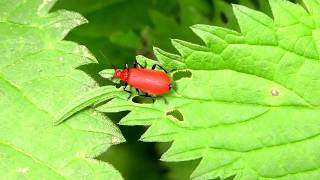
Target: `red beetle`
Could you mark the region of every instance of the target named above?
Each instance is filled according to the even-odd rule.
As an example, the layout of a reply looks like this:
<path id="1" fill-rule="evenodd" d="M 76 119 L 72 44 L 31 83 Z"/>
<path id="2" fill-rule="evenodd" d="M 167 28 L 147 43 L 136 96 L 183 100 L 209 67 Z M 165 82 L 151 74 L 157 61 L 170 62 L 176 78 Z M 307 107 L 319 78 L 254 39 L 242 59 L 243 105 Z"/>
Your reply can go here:
<path id="1" fill-rule="evenodd" d="M 123 70 L 116 70 L 114 74 L 114 77 L 119 79 L 125 82 L 124 91 L 128 84 L 129 85 L 135 88 L 139 91 L 140 90 L 148 94 L 153 95 L 161 95 L 170 91 L 171 87 L 171 80 L 169 76 L 167 75 L 167 71 L 162 68 L 162 67 L 158 65 L 164 72 L 163 71 L 155 70 L 156 64 L 152 66 L 152 69 L 147 69 L 143 68 L 140 64 L 136 62 L 134 65 L 134 68 L 128 68 L 128 64 Z M 138 68 L 137 66 L 138 65 L 142 68 Z"/>

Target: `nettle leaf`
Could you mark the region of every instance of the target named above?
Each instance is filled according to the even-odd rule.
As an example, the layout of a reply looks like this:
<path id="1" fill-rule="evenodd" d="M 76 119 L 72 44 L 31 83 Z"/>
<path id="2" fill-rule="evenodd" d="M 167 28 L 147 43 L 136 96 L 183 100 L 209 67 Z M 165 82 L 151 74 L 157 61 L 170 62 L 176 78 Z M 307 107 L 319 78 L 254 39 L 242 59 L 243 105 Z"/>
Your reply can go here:
<path id="1" fill-rule="evenodd" d="M 75 98 L 96 86 L 93 80 L 83 72 L 76 69 L 78 66 L 97 61 L 86 48 L 75 43 L 62 40 L 71 29 L 86 22 L 82 16 L 72 12 L 61 10 L 50 13 L 47 12 L 55 2 L 54 0 L 34 0 L 22 1 L 1 0 L 0 5 L 0 114 L 0 175 L 9 179 L 121 179 L 121 175 L 109 164 L 92 159 L 103 152 L 110 146 L 125 141 L 119 130 L 112 122 L 100 113 L 89 108 L 74 115 L 67 121 L 58 126 L 53 126 L 54 119 Z"/>
<path id="2" fill-rule="evenodd" d="M 234 12 L 240 26 L 241 32 L 213 26 L 203 25 L 196 25 L 192 27 L 193 31 L 204 41 L 206 45 L 198 45 L 179 40 L 173 40 L 173 44 L 181 55 L 170 54 L 156 48 L 155 53 L 161 64 L 168 70 L 173 70 L 170 75 L 174 78 L 173 90 L 162 97 L 157 97 L 154 104 L 147 104 L 135 103 L 124 98 L 115 98 L 97 109 L 106 112 L 132 111 L 119 122 L 124 125 L 151 125 L 146 133 L 140 139 L 144 141 L 161 142 L 173 141 L 172 145 L 161 159 L 167 161 L 182 161 L 203 158 L 191 177 L 195 179 L 202 179 L 225 178 L 235 175 L 235 179 L 279 178 L 284 179 L 320 179 L 319 135 L 320 131 L 320 65 L 319 60 L 320 0 L 304 0 L 307 10 L 300 5 L 283 0 L 269 0 L 273 14 L 273 19 L 264 14 L 239 5 L 233 5 Z"/>
<path id="3" fill-rule="evenodd" d="M 115 64 L 122 66 L 132 59 L 138 49 L 142 46 L 139 34 L 149 21 L 148 13 L 148 9 L 152 8 L 153 1 L 147 0 L 94 0 L 96 1 L 88 0 L 82 0 L 78 2 L 80 0 L 68 0 L 66 1 L 59 1 L 55 7 L 60 9 L 65 8 L 81 12 L 89 21 L 89 24 L 82 26 L 71 32 L 67 38 L 85 44 L 96 56 L 100 62 L 100 67 L 95 67 L 94 72 L 100 72 L 101 68 L 110 67 L 110 63 L 106 63 L 108 60 Z"/>

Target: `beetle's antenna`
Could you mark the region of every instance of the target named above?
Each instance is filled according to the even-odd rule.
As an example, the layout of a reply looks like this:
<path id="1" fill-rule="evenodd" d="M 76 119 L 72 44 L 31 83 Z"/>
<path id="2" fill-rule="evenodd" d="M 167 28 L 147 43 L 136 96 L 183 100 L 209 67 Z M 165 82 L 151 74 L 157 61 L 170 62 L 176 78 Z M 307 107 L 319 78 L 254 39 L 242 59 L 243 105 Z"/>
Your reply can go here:
<path id="1" fill-rule="evenodd" d="M 114 71 L 116 71 L 116 66 L 110 62 L 106 60 L 108 59 L 105 55 L 101 50 L 100 48 L 99 51 L 99 52 L 103 57 L 106 61 L 107 62 L 114 68 Z M 109 78 L 112 82 L 115 78 L 113 76 Z"/>
<path id="2" fill-rule="evenodd" d="M 103 57 L 109 65 L 111 65 L 114 69 L 115 71 L 117 69 L 115 65 L 108 61 L 106 60 L 108 59 L 105 55 L 101 50 L 100 48 L 99 52 Z"/>

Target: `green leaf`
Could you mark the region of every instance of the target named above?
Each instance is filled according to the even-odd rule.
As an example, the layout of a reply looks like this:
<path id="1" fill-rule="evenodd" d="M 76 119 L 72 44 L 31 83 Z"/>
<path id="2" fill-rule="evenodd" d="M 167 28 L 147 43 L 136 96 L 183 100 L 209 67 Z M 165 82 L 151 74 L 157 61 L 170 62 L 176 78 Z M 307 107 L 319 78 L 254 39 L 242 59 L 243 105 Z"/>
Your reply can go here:
<path id="1" fill-rule="evenodd" d="M 149 129 L 140 139 L 144 141 L 166 142 L 173 141 L 172 145 L 161 159 L 167 161 L 184 161 L 202 158 L 201 162 L 191 176 L 194 179 L 202 179 L 225 178 L 235 175 L 235 179 L 319 179 L 320 175 L 319 137 L 320 131 L 320 90 L 319 37 L 320 0 L 304 0 L 307 10 L 300 5 L 284 0 L 269 0 L 274 19 L 260 12 L 238 5 L 233 6 L 234 12 L 239 24 L 241 32 L 208 25 L 198 25 L 192 26 L 192 30 L 204 41 L 205 45 L 198 45 L 179 40 L 174 40 L 173 44 L 181 55 L 175 55 L 156 49 L 156 56 L 162 66 L 169 70 L 176 70 L 169 74 L 174 80 L 174 88 L 167 94 L 161 97 L 157 97 L 154 104 L 146 104 L 136 103 L 123 98 L 116 98 L 97 108 L 103 112 L 116 112 L 128 110 L 132 111 L 119 122 L 124 125 L 150 125 Z"/>
<path id="2" fill-rule="evenodd" d="M 9 179 L 121 179 L 121 174 L 110 165 L 93 159 L 113 144 L 122 143 L 124 139 L 119 130 L 110 120 L 101 114 L 89 108 L 77 113 L 67 121 L 58 126 L 53 126 L 54 117 L 64 110 L 71 101 L 80 95 L 85 93 L 96 86 L 95 82 L 83 72 L 76 69 L 78 66 L 97 61 L 85 47 L 72 42 L 62 40 L 69 31 L 73 28 L 87 22 L 82 16 L 76 13 L 63 10 L 48 13 L 55 0 L 36 0 L 20 1 L 2 0 L 0 4 L 0 110 L 0 176 Z"/>
<path id="3" fill-rule="evenodd" d="M 124 97 L 128 97 L 126 95 L 121 92 L 117 93 L 119 90 L 112 86 L 103 86 L 105 87 L 96 88 L 92 90 L 85 93 L 69 103 L 61 112 L 56 115 L 54 124 L 59 124 L 77 112 L 85 108 L 86 107 L 95 103 L 97 104 L 106 100 L 113 98 L 119 95 L 119 96 L 124 95 Z"/>

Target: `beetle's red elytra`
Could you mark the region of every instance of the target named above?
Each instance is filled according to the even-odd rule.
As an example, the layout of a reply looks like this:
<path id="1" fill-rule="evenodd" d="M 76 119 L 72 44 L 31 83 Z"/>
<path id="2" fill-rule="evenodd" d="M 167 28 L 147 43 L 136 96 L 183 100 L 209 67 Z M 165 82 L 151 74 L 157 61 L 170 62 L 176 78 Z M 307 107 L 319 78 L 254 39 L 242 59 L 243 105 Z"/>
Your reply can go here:
<path id="1" fill-rule="evenodd" d="M 128 85 L 144 92 L 151 95 L 161 95 L 166 93 L 170 91 L 171 87 L 171 79 L 166 72 L 162 67 L 158 65 L 159 67 L 165 71 L 165 72 L 159 70 L 155 70 L 156 65 L 152 66 L 152 69 L 138 68 L 137 69 L 137 65 L 140 65 L 142 67 L 140 64 L 136 64 L 135 63 L 134 68 L 128 68 L 127 64 L 126 67 L 122 70 L 117 69 L 114 74 L 114 77 L 119 79 L 125 82 L 125 86 L 124 89 L 125 89 L 127 85 Z"/>

